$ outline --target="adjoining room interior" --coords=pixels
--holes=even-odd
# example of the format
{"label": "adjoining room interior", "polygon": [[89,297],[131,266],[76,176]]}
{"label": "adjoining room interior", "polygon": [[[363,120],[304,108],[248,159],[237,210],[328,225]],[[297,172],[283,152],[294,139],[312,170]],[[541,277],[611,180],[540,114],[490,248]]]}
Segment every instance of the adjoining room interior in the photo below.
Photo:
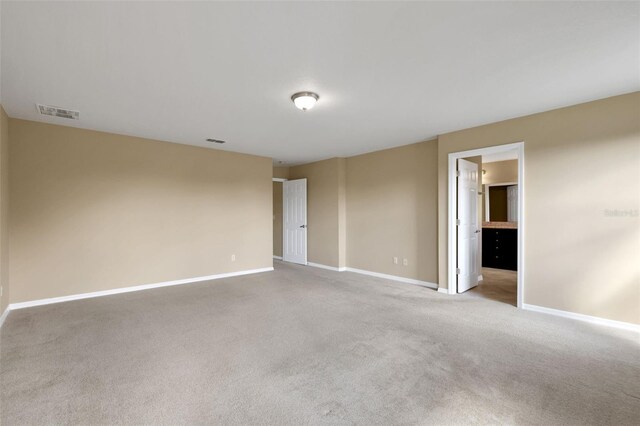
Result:
{"label": "adjoining room interior", "polygon": [[518,221],[518,165],[517,152],[513,151],[482,157],[482,170],[481,174],[482,188],[481,200],[482,230],[481,254],[482,264],[481,273],[483,280],[474,291],[484,297],[517,306],[517,263],[518,237],[517,233]]}
{"label": "adjoining room interior", "polygon": [[[481,229],[478,245],[479,249],[480,273],[478,285],[471,290],[472,294],[517,306],[517,298],[518,232],[518,150],[509,150],[481,156],[480,169],[478,185],[478,213],[480,217]],[[466,159],[472,162],[476,157]]]}
{"label": "adjoining room interior", "polygon": [[449,169],[448,193],[449,211],[448,230],[450,249],[449,267],[451,271],[448,294],[464,293],[505,303],[518,307],[523,307],[524,285],[524,274],[517,272],[524,264],[524,247],[526,243],[523,230],[525,226],[523,205],[525,197],[524,174],[524,142],[487,147],[469,151],[450,153],[448,157]]}
{"label": "adjoining room interior", "polygon": [[39,424],[92,425],[190,424],[267,425],[334,424],[444,424],[637,425],[640,414],[640,47],[640,2],[26,2],[1,0],[0,13],[0,425]]}

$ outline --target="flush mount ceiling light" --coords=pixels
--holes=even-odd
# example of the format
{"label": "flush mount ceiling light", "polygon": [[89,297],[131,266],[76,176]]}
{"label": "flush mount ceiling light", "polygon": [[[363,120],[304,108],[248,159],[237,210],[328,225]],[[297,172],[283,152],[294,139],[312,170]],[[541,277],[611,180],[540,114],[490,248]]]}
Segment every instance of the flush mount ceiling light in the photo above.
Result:
{"label": "flush mount ceiling light", "polygon": [[291,98],[297,108],[304,111],[308,110],[314,107],[319,98],[318,94],[311,92],[299,92],[292,95]]}

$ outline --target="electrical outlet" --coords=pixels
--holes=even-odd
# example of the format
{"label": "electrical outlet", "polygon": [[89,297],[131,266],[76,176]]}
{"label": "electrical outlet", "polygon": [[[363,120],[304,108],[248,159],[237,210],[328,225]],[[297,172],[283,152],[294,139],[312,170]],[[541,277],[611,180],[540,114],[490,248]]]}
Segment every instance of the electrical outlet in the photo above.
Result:
{"label": "electrical outlet", "polygon": [[393,257],[393,263],[397,265],[398,263],[398,257]]}
{"label": "electrical outlet", "polygon": [[408,259],[404,258],[403,261],[403,266],[408,266]]}
{"label": "electrical outlet", "polygon": [[236,255],[234,254],[231,255],[231,260],[232,262],[236,260]]}

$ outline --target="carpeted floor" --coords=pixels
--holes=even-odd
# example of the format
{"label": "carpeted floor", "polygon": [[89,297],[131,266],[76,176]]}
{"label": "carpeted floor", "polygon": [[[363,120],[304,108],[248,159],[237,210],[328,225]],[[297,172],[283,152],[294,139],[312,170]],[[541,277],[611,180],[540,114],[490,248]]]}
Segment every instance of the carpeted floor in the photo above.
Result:
{"label": "carpeted floor", "polygon": [[514,308],[510,305],[468,295],[450,296],[424,288],[355,274],[277,263],[275,272],[12,311],[1,330],[1,420],[2,426],[36,424],[250,424],[291,425],[314,424],[404,425],[419,424],[637,425],[640,419],[640,345],[638,335]]}

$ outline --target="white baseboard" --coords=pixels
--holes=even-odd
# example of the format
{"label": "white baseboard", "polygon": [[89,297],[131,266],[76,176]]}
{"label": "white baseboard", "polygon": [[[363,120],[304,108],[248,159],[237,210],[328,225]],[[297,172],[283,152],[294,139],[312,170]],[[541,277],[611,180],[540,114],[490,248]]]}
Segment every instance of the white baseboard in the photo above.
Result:
{"label": "white baseboard", "polygon": [[7,306],[7,307],[0,317],[0,328],[1,328],[4,322],[8,315],[10,310],[10,306]]}
{"label": "white baseboard", "polygon": [[426,287],[434,289],[438,288],[437,284],[419,280],[397,276],[375,272],[353,268],[347,267],[338,268],[336,267],[310,262],[306,264],[310,266],[334,271],[341,272],[345,271],[357,273],[365,275],[397,281],[412,284]]}
{"label": "white baseboard", "polygon": [[448,289],[440,287],[438,287],[437,291],[440,293],[447,294],[447,295],[449,294]]}
{"label": "white baseboard", "polygon": [[273,255],[273,259],[279,260],[283,260],[283,258],[284,257],[280,256]]}
{"label": "white baseboard", "polygon": [[528,304],[523,304],[522,308],[526,310],[543,313],[586,322],[616,328],[640,333],[640,325],[636,324],[618,321],[592,316],[566,311]]}
{"label": "white baseboard", "polygon": [[386,274],[364,270],[353,268],[348,267],[344,270],[351,272],[392,280],[426,287],[434,289],[438,289],[438,285],[434,283],[408,278]]}
{"label": "white baseboard", "polygon": [[307,262],[307,266],[310,266],[318,268],[324,269],[341,272],[346,270],[348,269],[344,267],[340,268],[326,265],[310,262]]}
{"label": "white baseboard", "polygon": [[257,269],[240,271],[192,278],[162,282],[158,283],[127,287],[101,291],[71,295],[10,304],[8,309],[12,310],[70,301],[111,295],[163,287],[187,284],[238,276],[273,271],[274,267],[266,267]]}
{"label": "white baseboard", "polygon": [[339,272],[347,271],[375,277],[381,278],[417,285],[434,289],[438,289],[438,285],[434,283],[408,278],[359,269],[347,267],[342,267],[340,268],[311,262],[307,262],[307,266],[310,266],[323,269]]}

